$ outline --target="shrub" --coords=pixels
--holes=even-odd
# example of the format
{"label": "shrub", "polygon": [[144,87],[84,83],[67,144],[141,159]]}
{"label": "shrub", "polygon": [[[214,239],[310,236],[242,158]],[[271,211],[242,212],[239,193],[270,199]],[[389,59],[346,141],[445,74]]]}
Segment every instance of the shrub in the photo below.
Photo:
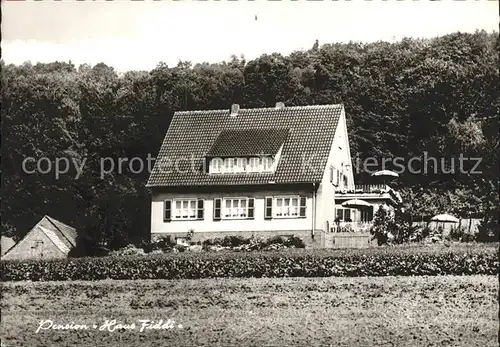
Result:
{"label": "shrub", "polygon": [[179,252],[185,252],[188,247],[182,244],[176,244],[174,247],[175,250]]}
{"label": "shrub", "polygon": [[242,237],[243,236],[225,236],[222,241],[221,246],[228,247],[232,247],[232,248],[240,246],[244,244],[248,244],[250,243],[250,239]]}
{"label": "shrub", "polygon": [[486,219],[482,220],[478,227],[477,240],[481,242],[498,242],[500,233],[499,232],[498,217],[490,219]]}
{"label": "shrub", "polygon": [[410,236],[409,241],[418,242],[422,241],[427,238],[433,233],[431,229],[427,226],[425,227],[418,227],[416,228],[414,233]]}
{"label": "shrub", "polygon": [[[391,243],[400,244],[410,242],[419,242],[428,239],[434,241],[443,239],[443,231],[442,226],[436,229],[432,229],[427,226],[425,227],[421,227],[413,224],[410,219],[410,213],[399,210],[395,211],[394,215],[391,214],[383,208],[380,208],[375,215],[373,225],[370,231],[380,246],[381,245]],[[475,240],[469,236],[471,235],[462,235],[465,236],[459,240],[464,242],[469,242]]]}
{"label": "shrub", "polygon": [[375,214],[372,227],[371,226],[370,232],[373,236],[373,238],[377,240],[378,245],[388,244],[392,235],[390,231],[394,229],[394,222],[392,218],[388,212],[381,205]]}
{"label": "shrub", "polygon": [[155,251],[170,251],[176,246],[176,242],[172,239],[170,235],[161,238],[153,242],[147,243],[143,246],[143,248],[147,254],[148,253]]}
{"label": "shrub", "polygon": [[145,252],[143,248],[139,248],[132,244],[130,244],[125,247],[121,249],[110,252],[110,255],[115,256],[138,255],[145,254]]}
{"label": "shrub", "polygon": [[465,228],[452,228],[446,238],[447,240],[465,242],[471,242],[476,241],[476,235],[472,233],[468,233]]}
{"label": "shrub", "polygon": [[302,239],[294,235],[285,236],[275,236],[267,239],[264,243],[264,247],[267,247],[271,245],[281,245],[285,247],[294,248],[305,248],[305,244]]}
{"label": "shrub", "polygon": [[369,249],[349,250],[309,250],[289,249],[285,251],[200,253],[189,252],[151,255],[93,258],[79,258],[56,260],[26,261],[0,261],[2,281],[30,280],[35,281],[62,280],[142,279],[188,279],[230,277],[248,278],[253,277],[299,277],[354,276],[470,275],[474,274],[497,275],[499,266],[497,247],[448,248],[444,247],[436,249],[432,247],[382,247]]}
{"label": "shrub", "polygon": [[290,236],[289,235],[287,243],[285,245],[289,247],[301,248],[305,248],[306,246],[304,242],[301,238],[294,235]]}
{"label": "shrub", "polygon": [[305,244],[302,239],[294,235],[286,236],[274,236],[266,238],[253,236],[249,238],[237,235],[233,236],[226,236],[223,238],[216,238],[203,241],[203,249],[208,250],[210,246],[223,247],[239,251],[243,250],[247,251],[254,250],[261,250],[271,245],[279,244],[285,247],[292,248],[305,248]]}

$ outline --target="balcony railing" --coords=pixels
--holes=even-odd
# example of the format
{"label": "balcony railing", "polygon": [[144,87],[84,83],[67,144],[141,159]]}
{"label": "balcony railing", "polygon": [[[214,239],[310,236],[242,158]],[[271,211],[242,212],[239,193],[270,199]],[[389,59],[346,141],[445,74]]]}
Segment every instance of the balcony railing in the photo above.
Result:
{"label": "balcony railing", "polygon": [[363,185],[355,185],[354,189],[349,189],[337,187],[336,189],[336,193],[341,194],[389,194],[395,201],[400,202],[400,198],[394,189],[389,186],[385,184],[365,184]]}
{"label": "balcony railing", "polygon": [[365,185],[355,185],[355,190],[369,193],[374,192],[386,192],[390,190],[391,189],[388,185],[384,184],[369,184]]}
{"label": "balcony railing", "polygon": [[384,184],[366,184],[364,185],[355,185],[354,189],[342,188],[338,187],[336,188],[336,192],[343,193],[382,193],[390,191],[391,189],[388,185]]}

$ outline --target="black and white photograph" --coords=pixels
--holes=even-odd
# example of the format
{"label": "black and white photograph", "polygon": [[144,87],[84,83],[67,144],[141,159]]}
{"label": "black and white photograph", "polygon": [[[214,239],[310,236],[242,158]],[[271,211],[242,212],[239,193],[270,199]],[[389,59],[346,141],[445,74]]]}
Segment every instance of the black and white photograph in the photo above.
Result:
{"label": "black and white photograph", "polygon": [[494,347],[499,345],[499,81],[499,0],[421,0],[255,1],[5,0],[1,2],[1,294],[0,347],[95,346],[99,347],[298,346],[373,347],[377,346]]}

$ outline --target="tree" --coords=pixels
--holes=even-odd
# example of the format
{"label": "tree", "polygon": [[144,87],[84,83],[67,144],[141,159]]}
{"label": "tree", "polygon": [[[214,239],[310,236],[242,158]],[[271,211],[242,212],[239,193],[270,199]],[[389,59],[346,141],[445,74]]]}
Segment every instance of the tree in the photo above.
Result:
{"label": "tree", "polygon": [[[87,239],[118,247],[124,242],[133,241],[148,234],[150,199],[145,185],[149,172],[133,173],[127,165],[118,173],[118,168],[101,177],[101,158],[108,158],[117,165],[118,159],[155,157],[175,111],[197,109],[228,109],[233,102],[246,107],[273,106],[278,100],[290,105],[343,103],[346,111],[352,157],[379,159],[403,157],[407,163],[411,157],[421,157],[424,151],[438,158],[481,157],[480,174],[411,173],[406,170],[398,180],[406,203],[404,216],[409,222],[428,218],[445,210],[460,217],[471,216],[483,218],[483,233],[490,239],[499,232],[494,223],[498,220],[498,110],[500,106],[498,62],[499,33],[478,32],[473,34],[457,33],[432,39],[404,39],[398,42],[315,44],[311,49],[288,54],[265,54],[253,60],[232,56],[227,62],[194,64],[181,62],[172,68],[161,62],[153,71],[132,71],[118,75],[113,68],[104,64],[75,66],[70,62],[11,65],[2,64],[2,176],[3,182],[2,233],[21,237],[46,213],[87,232]],[[26,174],[21,165],[25,157],[48,157],[53,165],[57,157],[86,163],[78,179],[74,167],[57,179],[51,174]],[[359,173],[356,181],[370,183],[371,177],[368,173]]]}

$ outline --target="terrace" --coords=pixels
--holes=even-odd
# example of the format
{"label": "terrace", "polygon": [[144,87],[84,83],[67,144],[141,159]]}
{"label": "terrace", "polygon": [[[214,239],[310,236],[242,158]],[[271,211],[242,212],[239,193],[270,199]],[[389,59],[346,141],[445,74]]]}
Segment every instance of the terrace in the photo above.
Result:
{"label": "terrace", "polygon": [[[372,243],[370,232],[373,222],[374,215],[381,204],[391,210],[400,205],[402,201],[399,193],[387,184],[364,184],[362,185],[355,185],[352,189],[340,188],[336,189],[335,203],[336,207],[336,218],[335,223],[329,227],[329,231],[325,237],[325,246],[333,248],[349,248],[370,247]],[[368,203],[370,206],[355,208],[342,207],[342,203],[353,199],[362,200]]]}

